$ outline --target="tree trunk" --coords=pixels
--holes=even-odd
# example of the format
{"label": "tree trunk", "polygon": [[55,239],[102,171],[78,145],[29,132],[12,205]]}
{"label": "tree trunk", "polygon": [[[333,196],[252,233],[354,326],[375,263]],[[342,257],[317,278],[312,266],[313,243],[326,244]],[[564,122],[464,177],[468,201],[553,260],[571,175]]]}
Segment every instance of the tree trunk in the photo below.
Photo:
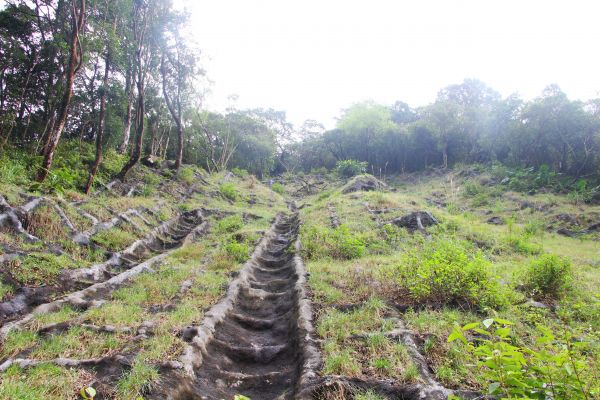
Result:
{"label": "tree trunk", "polygon": [[[111,61],[111,51],[109,41],[107,45],[105,61],[105,67],[103,79],[102,90],[100,101],[100,107],[98,119],[98,125],[96,135],[96,153],[94,162],[92,166],[86,186],[85,193],[89,195],[93,185],[94,180],[103,157],[103,151],[102,146],[103,146],[105,126],[106,104],[108,89],[108,81]],[[113,25],[113,32],[116,28],[116,18]]]}
{"label": "tree trunk", "polygon": [[143,143],[145,110],[144,97],[144,69],[142,63],[142,58],[141,51],[138,51],[137,70],[138,68],[137,91],[137,100],[135,118],[135,125],[136,139],[129,159],[117,176],[121,181],[125,181],[126,176],[133,166],[140,160]]}
{"label": "tree trunk", "polygon": [[176,154],[175,169],[179,171],[182,161],[183,153],[184,131],[182,123],[181,96],[180,97],[181,84],[180,80],[181,74],[179,71],[180,65],[174,66],[177,71],[177,92],[172,102],[169,96],[166,81],[166,75],[165,58],[163,55],[161,62],[162,85],[164,98],[170,113],[176,125],[178,140],[178,146]]}
{"label": "tree trunk", "polygon": [[448,153],[447,155],[448,150],[448,146],[446,145],[444,145],[443,150],[443,169],[447,169],[448,167]]}
{"label": "tree trunk", "polygon": [[135,142],[128,161],[117,175],[116,178],[124,182],[127,174],[134,165],[138,163],[141,157],[145,126],[145,79],[148,66],[147,53],[146,31],[148,23],[148,4],[136,1],[134,4],[134,34],[136,46],[135,57],[135,69],[137,92],[137,96],[135,118],[135,129],[136,135]]}
{"label": "tree trunk", "polygon": [[124,123],[123,140],[119,148],[119,153],[124,154],[129,146],[131,128],[132,118],[132,108],[134,97],[134,91],[135,75],[133,71],[133,67],[129,66],[127,70],[126,79],[126,86],[128,93],[127,111]]}
{"label": "tree trunk", "polygon": [[71,40],[68,69],[67,72],[65,90],[57,111],[58,119],[49,133],[47,144],[44,149],[44,158],[37,175],[37,182],[43,182],[46,178],[52,165],[55,151],[65,126],[69,107],[73,92],[73,84],[75,76],[81,66],[83,57],[79,35],[83,33],[83,29],[85,22],[85,0],[79,0],[79,11],[73,3]]}
{"label": "tree trunk", "polygon": [[145,109],[143,83],[141,82],[137,82],[138,92],[136,110],[136,117],[135,124],[136,138],[130,158],[124,166],[117,176],[121,181],[125,181],[126,175],[131,169],[140,159],[143,142]]}

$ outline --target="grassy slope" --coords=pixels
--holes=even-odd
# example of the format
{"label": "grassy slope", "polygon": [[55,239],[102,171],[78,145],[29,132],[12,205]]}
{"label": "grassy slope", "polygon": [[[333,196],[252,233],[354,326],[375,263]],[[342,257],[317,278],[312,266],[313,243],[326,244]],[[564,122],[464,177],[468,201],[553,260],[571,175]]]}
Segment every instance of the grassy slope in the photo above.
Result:
{"label": "grassy slope", "polygon": [[[132,399],[143,394],[145,388],[159,377],[155,362],[177,359],[184,342],[175,334],[187,325],[199,323],[205,311],[221,297],[233,273],[248,256],[277,213],[286,209],[282,197],[264,186],[253,177],[240,178],[218,174],[204,177],[207,183],[200,183],[192,174],[202,172],[192,170],[171,181],[140,165],[132,175],[132,181],[140,183],[141,193],[130,198],[105,195],[85,197],[75,191],[47,195],[53,199],[69,201],[76,198],[85,202],[82,208],[101,220],[106,220],[129,208],[160,206],[155,214],[143,214],[156,225],[181,211],[203,208],[220,212],[209,218],[210,232],[195,242],[175,250],[153,273],[143,273],[110,295],[101,307],[80,311],[68,307],[54,313],[40,315],[24,330],[11,332],[0,349],[0,360],[18,355],[37,360],[48,360],[59,357],[80,359],[101,357],[117,354],[135,354],[134,365],[103,395],[121,399]],[[0,243],[7,248],[25,250],[28,254],[11,265],[11,273],[27,286],[55,283],[62,268],[81,268],[98,261],[104,257],[74,244],[51,210],[40,209],[36,232],[44,242],[31,246],[9,232],[0,233]],[[89,371],[63,368],[47,364],[24,370],[13,366],[0,376],[0,399],[56,399],[79,398],[77,392],[95,380]],[[109,250],[121,250],[151,228],[136,229],[126,224],[91,237],[95,243]],[[28,181],[2,185],[2,193],[15,205],[23,202],[20,192],[27,190]],[[41,335],[38,331],[42,326],[63,321],[78,321],[65,331],[50,335]],[[135,331],[126,333],[98,333],[82,327],[81,322],[98,326],[131,327]],[[68,251],[63,260],[47,254],[49,246],[58,246]],[[16,289],[4,281],[0,287],[0,297],[8,300]],[[142,323],[151,327],[152,335],[135,338],[137,329]],[[69,214],[80,229],[90,228],[86,219],[78,219],[74,209]],[[185,201],[180,196],[190,185],[195,185],[198,191]],[[185,281],[192,281],[191,289],[180,294],[180,288]],[[226,188],[233,186],[235,190],[228,192],[229,199],[222,194],[224,182]],[[252,196],[254,205],[248,204]]]}
{"label": "grassy slope", "polygon": [[[568,333],[586,345],[580,354],[587,367],[580,373],[584,382],[590,382],[597,395],[599,385],[593,378],[598,366],[598,333],[600,326],[600,248],[597,234],[575,239],[559,235],[547,227],[557,227],[557,214],[573,214],[583,219],[597,220],[600,207],[573,203],[568,197],[548,194],[529,196],[503,191],[501,187],[481,185],[490,179],[484,174],[465,179],[455,173],[442,176],[399,178],[391,185],[392,191],[342,194],[338,187],[304,200],[309,206],[302,210],[304,225],[302,232],[304,253],[311,276],[310,283],[317,311],[317,330],[323,341],[324,373],[368,377],[391,377],[404,382],[419,380],[403,346],[384,338],[381,333],[390,329],[391,318],[398,316],[397,305],[404,311],[402,317],[410,329],[417,332],[422,350],[440,381],[448,387],[486,389],[488,383],[482,367],[456,342],[448,343],[447,339],[454,326],[480,321],[488,317],[504,318],[513,322],[512,339],[515,344],[538,348],[534,338],[542,336],[535,326],[544,325],[559,336]],[[416,268],[427,262],[426,252],[445,248],[448,244],[462,248],[488,272],[491,279],[481,290],[485,291],[492,287],[501,304],[485,307],[482,296],[470,302],[457,302],[450,286],[447,296],[425,295],[409,284],[418,280]],[[553,308],[541,309],[524,305],[526,295],[516,290],[524,281],[525,269],[545,252],[566,257],[572,262],[574,273],[573,287],[559,299],[541,298]],[[415,210],[429,210],[441,221],[440,225],[430,228],[431,238],[393,227],[380,227],[368,212],[366,202],[370,209],[389,210],[380,215],[381,220],[387,221]],[[331,205],[335,208],[341,222],[348,231],[327,229]],[[499,216],[507,222],[503,226],[485,223],[492,216]],[[366,332],[373,334],[368,340],[356,339],[351,335]],[[523,201],[533,203],[533,207],[522,208]],[[442,281],[442,290],[451,285]]]}

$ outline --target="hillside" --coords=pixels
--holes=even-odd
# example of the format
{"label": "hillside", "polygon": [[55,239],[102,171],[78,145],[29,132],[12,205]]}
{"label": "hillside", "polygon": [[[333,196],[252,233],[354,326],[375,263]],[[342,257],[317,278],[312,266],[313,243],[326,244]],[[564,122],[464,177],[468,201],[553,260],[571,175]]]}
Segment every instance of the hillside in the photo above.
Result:
{"label": "hillside", "polygon": [[89,197],[76,191],[41,188],[16,171],[19,164],[4,164],[1,203],[0,399],[85,399],[80,390],[95,389],[95,399],[232,398],[239,394],[253,398],[380,399],[413,398],[473,398],[486,393],[509,396],[538,390],[552,391],[554,398],[593,398],[600,392],[597,382],[599,314],[600,206],[586,203],[574,195],[565,195],[538,188],[536,195],[513,190],[524,178],[496,169],[478,167],[387,177],[386,184],[367,174],[345,179],[335,174],[281,178],[271,188],[243,171],[210,174],[188,165],[176,176],[168,169],[136,165],[126,183],[106,183]]}

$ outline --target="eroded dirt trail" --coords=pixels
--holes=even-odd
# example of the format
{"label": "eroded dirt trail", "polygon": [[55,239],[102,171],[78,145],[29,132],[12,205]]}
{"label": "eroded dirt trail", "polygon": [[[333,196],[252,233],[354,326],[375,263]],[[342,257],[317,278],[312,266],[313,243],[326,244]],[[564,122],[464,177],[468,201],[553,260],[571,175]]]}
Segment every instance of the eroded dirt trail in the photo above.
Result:
{"label": "eroded dirt trail", "polygon": [[305,398],[301,391],[314,372],[314,367],[318,362],[318,355],[311,341],[310,307],[304,292],[305,276],[304,266],[295,251],[299,224],[297,214],[286,217],[279,217],[256,250],[253,256],[230,287],[227,297],[212,309],[192,340],[189,373],[195,377],[185,392],[172,397],[179,399],[231,399],[236,394],[242,394],[254,399],[292,399]]}

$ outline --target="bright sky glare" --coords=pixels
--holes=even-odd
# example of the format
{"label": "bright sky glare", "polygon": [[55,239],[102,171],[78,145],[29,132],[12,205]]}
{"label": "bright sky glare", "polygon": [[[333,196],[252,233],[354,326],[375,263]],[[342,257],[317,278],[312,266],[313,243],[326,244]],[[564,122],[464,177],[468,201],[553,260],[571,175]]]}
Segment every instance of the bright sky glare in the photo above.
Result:
{"label": "bright sky glare", "polygon": [[205,68],[213,84],[205,104],[210,109],[222,111],[228,103],[226,99],[231,94],[239,95],[237,108],[266,107],[286,110],[290,120],[298,125],[305,119],[316,119],[332,129],[341,110],[358,101],[369,99],[388,104],[400,99],[415,107],[433,102],[439,89],[467,78],[479,79],[505,95],[517,92],[527,99],[537,96],[546,85],[556,83],[573,99],[587,99],[600,96],[600,22],[600,3],[596,0],[358,0],[215,0],[209,1],[187,0],[186,7],[190,13],[193,39],[203,51]]}

